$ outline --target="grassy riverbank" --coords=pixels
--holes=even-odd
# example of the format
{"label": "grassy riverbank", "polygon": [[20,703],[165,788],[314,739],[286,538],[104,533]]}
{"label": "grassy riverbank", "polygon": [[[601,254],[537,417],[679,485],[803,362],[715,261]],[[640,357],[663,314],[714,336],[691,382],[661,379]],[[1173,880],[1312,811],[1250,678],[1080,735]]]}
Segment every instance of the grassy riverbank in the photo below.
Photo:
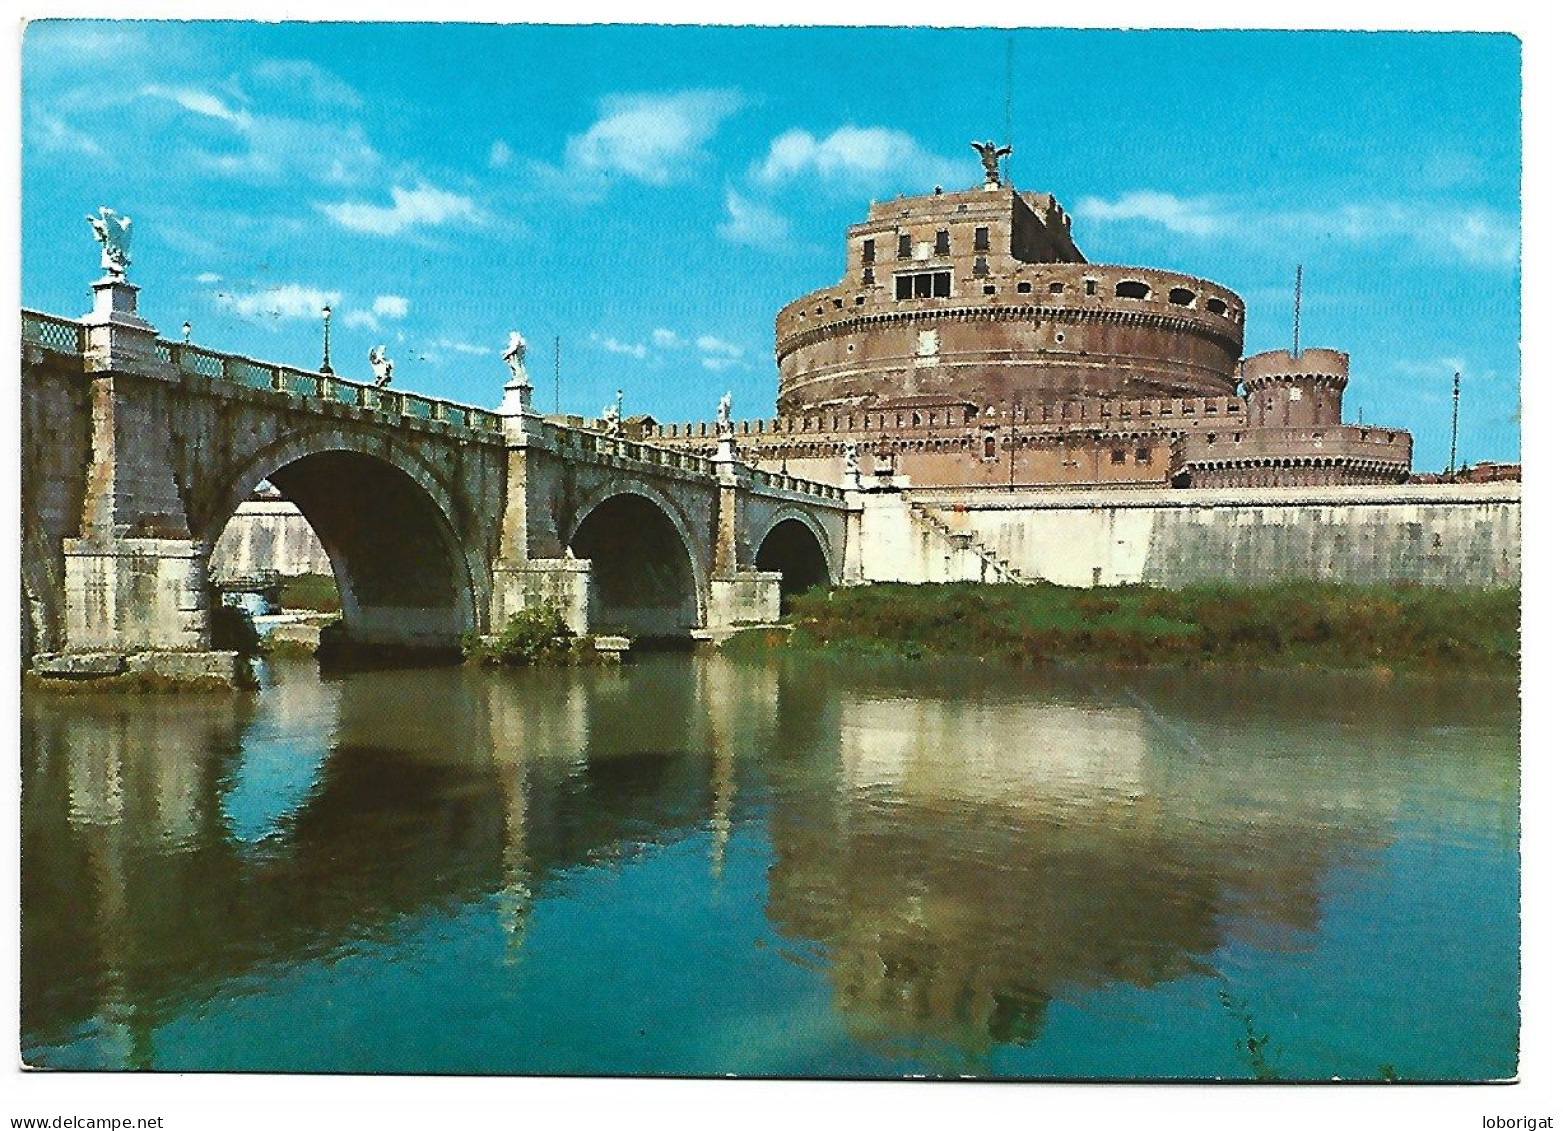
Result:
{"label": "grassy riverbank", "polygon": [[1473,591],[1406,585],[1367,586],[1291,581],[1270,586],[1206,585],[1174,590],[1140,586],[1083,590],[1048,585],[882,584],[803,594],[793,600],[788,619],[793,631],[756,630],[741,634],[727,644],[731,651],[754,653],[780,649],[919,657],[936,654],[979,656],[1034,662],[1085,660],[1138,664],[1215,661],[1285,666],[1516,670],[1519,646],[1519,590]]}

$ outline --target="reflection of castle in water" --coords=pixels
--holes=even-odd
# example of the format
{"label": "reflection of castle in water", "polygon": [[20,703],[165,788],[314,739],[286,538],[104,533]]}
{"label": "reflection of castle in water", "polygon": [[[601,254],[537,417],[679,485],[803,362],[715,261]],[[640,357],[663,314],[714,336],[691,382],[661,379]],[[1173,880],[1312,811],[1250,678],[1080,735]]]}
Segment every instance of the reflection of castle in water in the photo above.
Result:
{"label": "reflection of castle in water", "polygon": [[775,812],[769,914],[784,933],[824,942],[838,1006],[857,1037],[889,1044],[928,1041],[979,1056],[996,1042],[1026,1043],[1038,1036],[1049,1001],[1117,981],[1145,987],[1208,970],[1217,950],[1238,938],[1270,947],[1288,946],[1318,924],[1320,879],[1335,858],[1375,842],[1396,802],[1390,788],[1342,798],[1326,765],[1207,762],[1150,707],[1065,698],[1054,702],[936,699],[843,691],[830,729],[839,733],[840,773],[830,789],[781,787]]}
{"label": "reflection of castle in water", "polygon": [[[713,884],[721,884],[729,837],[763,817],[774,855],[765,909],[780,933],[822,946],[838,1005],[851,1030],[870,1037],[932,1039],[977,1052],[1037,1034],[1049,1000],[1113,981],[1147,986],[1196,971],[1232,939],[1286,946],[1317,923],[1320,878],[1339,854],[1373,846],[1399,800],[1392,775],[1355,791],[1341,787],[1339,758],[1269,758],[1202,748],[1183,726],[1206,695],[1188,687],[1143,701],[1084,688],[1043,690],[1013,674],[947,690],[789,668],[673,662],[502,679],[472,672],[420,673],[368,673],[326,685],[297,669],[255,703],[27,703],[24,732],[23,1021],[31,1042],[94,1025],[118,1064],[150,1064],[150,1032],[182,1006],[260,964],[308,962],[358,940],[392,936],[407,916],[479,907],[507,961],[525,967],[527,917],[569,871],[626,861],[655,844],[703,837]],[[321,753],[294,752],[309,780],[292,780],[268,764],[267,741],[318,732]],[[1311,725],[1306,704],[1270,719],[1250,696],[1268,737]]]}

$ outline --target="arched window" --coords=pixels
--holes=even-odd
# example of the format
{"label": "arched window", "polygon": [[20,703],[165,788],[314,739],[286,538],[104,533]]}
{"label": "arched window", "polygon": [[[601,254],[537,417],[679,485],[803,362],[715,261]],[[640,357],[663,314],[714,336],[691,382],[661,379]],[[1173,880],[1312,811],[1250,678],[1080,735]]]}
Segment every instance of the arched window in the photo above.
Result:
{"label": "arched window", "polygon": [[997,450],[996,437],[990,434],[985,436],[983,450],[985,459],[996,459],[997,455]]}
{"label": "arched window", "polygon": [[1224,301],[1218,298],[1207,299],[1206,308],[1211,314],[1224,315],[1227,310],[1227,306]]}
{"label": "arched window", "polygon": [[1186,307],[1192,306],[1195,300],[1195,293],[1186,288],[1176,287],[1170,290],[1168,298],[1171,303]]}
{"label": "arched window", "polygon": [[1146,283],[1135,280],[1126,280],[1118,283],[1115,288],[1115,297],[1138,299],[1142,300],[1149,297],[1151,288]]}

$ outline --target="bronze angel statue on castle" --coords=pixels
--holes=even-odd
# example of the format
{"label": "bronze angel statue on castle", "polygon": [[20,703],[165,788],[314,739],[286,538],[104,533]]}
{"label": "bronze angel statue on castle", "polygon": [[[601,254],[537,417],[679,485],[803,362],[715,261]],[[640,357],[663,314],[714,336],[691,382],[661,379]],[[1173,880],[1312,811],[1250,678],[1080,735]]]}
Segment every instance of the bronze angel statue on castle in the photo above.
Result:
{"label": "bronze angel statue on castle", "polygon": [[996,185],[1000,184],[999,160],[1011,154],[1013,148],[1009,145],[998,147],[992,140],[985,142],[974,141],[969,144],[976,150],[983,164],[986,176],[986,183]]}

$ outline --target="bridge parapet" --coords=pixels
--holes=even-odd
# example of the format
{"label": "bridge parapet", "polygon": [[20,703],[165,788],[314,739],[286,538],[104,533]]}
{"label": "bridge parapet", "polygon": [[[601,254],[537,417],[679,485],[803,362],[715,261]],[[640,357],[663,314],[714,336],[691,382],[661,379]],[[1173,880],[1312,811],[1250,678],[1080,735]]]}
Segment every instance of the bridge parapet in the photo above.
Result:
{"label": "bridge parapet", "polygon": [[[156,357],[171,373],[186,374],[254,389],[279,392],[296,398],[342,404],[401,417],[448,424],[484,432],[503,433],[503,419],[498,413],[453,401],[352,381],[330,373],[312,372],[285,365],[258,361],[241,355],[222,353],[187,343],[158,339],[154,346]],[[86,327],[82,322],[26,310],[22,312],[22,342],[49,353],[83,357],[86,350]]]}

